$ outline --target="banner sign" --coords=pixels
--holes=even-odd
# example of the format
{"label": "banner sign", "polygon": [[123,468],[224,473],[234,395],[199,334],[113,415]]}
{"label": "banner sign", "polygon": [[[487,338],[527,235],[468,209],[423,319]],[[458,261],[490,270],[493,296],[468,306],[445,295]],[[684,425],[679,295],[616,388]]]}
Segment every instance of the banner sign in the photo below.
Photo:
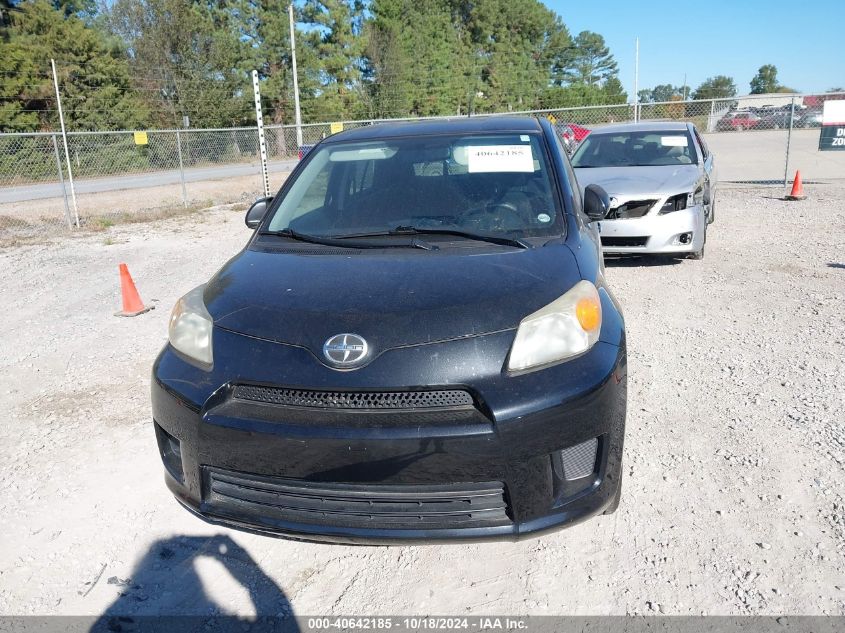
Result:
{"label": "banner sign", "polygon": [[845,100],[826,100],[824,103],[823,118],[819,142],[819,151],[845,151]]}

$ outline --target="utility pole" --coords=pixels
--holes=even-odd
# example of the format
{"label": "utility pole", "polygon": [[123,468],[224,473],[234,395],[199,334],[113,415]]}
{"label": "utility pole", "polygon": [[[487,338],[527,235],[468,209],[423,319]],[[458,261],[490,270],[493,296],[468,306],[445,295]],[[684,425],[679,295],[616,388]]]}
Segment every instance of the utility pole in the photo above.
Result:
{"label": "utility pole", "polygon": [[639,64],[639,38],[637,37],[635,41],[635,63],[634,86],[634,121],[639,122],[639,101],[638,86]]}
{"label": "utility pole", "polygon": [[75,194],[71,164],[69,155],[67,138],[60,95],[55,62],[51,58],[51,65],[55,90],[57,101],[57,107],[60,120],[60,124],[64,147],[64,151],[68,173],[68,179],[70,188],[76,228],[80,228],[77,202]]}
{"label": "utility pole", "polygon": [[303,143],[301,121],[297,68],[295,45],[295,28],[294,21],[293,4],[289,4],[289,13],[290,35],[292,66],[294,89],[295,111],[296,134],[297,142],[297,146],[301,147]]}

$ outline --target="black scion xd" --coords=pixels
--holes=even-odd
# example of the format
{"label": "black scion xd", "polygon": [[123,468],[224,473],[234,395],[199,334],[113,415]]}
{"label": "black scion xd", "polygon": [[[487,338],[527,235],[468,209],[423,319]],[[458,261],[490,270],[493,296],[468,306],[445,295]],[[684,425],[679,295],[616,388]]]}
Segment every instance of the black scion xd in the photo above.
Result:
{"label": "black scion xd", "polygon": [[245,247],[208,282],[180,298],[170,320],[169,339],[153,368],[152,401],[154,424],[168,486],[185,507],[208,521],[260,532],[339,542],[523,537],[615,510],[620,498],[626,399],[626,344],[622,312],[605,282],[600,247],[592,220],[604,217],[608,196],[596,186],[580,192],[559,139],[545,119],[494,117],[380,125],[347,131],[327,138],[307,154],[274,198],[256,201],[245,220],[255,231]]}

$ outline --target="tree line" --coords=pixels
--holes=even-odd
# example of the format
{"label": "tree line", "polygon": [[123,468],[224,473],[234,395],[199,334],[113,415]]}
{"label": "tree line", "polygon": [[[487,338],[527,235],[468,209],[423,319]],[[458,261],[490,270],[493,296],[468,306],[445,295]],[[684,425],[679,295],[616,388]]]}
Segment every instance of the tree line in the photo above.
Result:
{"label": "tree line", "polygon": [[[161,127],[225,127],[255,124],[250,71],[258,70],[265,121],[291,123],[294,117],[292,65],[287,1],[259,0],[0,0],[0,132],[56,129],[57,109],[49,60],[56,59],[65,117],[70,129],[135,129]],[[561,18],[537,0],[298,0],[295,6],[297,63],[303,121],[319,121],[463,114],[620,103],[627,101],[613,56],[600,34],[587,31],[572,36]]]}
{"label": "tree line", "polygon": [[[733,78],[725,75],[717,75],[707,79],[691,92],[688,86],[675,86],[671,84],[661,84],[649,89],[638,90],[638,101],[645,103],[684,100],[689,97],[695,100],[705,99],[725,99],[737,96],[738,90]],[[759,68],[749,84],[750,89],[749,94],[796,93],[794,89],[779,83],[776,65],[766,64]],[[837,88],[830,91],[837,92]]]}

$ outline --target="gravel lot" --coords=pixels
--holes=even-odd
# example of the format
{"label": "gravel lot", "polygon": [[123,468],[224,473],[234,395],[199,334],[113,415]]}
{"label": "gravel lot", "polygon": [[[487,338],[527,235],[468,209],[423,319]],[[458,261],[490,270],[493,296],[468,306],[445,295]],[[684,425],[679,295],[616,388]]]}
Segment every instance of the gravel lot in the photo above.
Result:
{"label": "gravel lot", "polygon": [[[810,201],[780,202],[780,189],[722,189],[705,261],[626,260],[608,263],[607,276],[626,310],[630,357],[629,408],[623,501],[618,512],[542,538],[516,543],[378,547],[318,545],[261,537],[206,525],[179,507],[165,488],[150,421],[149,386],[151,363],[165,339],[169,309],[182,293],[207,279],[248,237],[241,214],[221,207],[201,214],[0,250],[0,337],[0,402],[7,421],[0,429],[0,614],[198,613],[411,614],[845,614],[845,437],[843,363],[845,356],[845,187],[809,187]],[[159,308],[133,320],[112,317],[119,306],[117,263],[127,262],[144,299]]]}

